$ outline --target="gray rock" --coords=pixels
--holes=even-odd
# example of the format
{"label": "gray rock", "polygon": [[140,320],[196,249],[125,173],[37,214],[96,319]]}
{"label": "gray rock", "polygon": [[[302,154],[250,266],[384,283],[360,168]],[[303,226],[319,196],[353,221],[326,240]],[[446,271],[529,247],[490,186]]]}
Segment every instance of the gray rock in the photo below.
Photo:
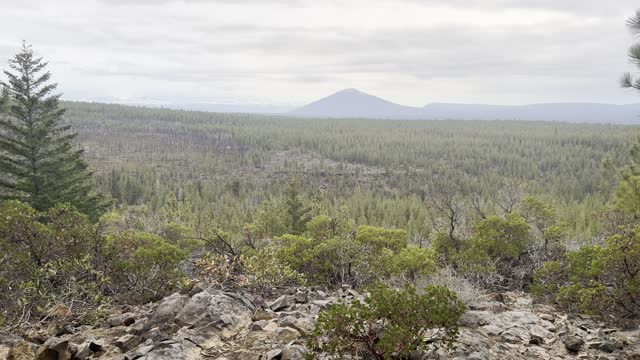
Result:
{"label": "gray rock", "polygon": [[281,357],[283,351],[280,349],[275,349],[266,353],[264,358],[265,360],[269,360],[276,359]]}
{"label": "gray rock", "polygon": [[296,303],[306,303],[307,301],[307,293],[305,292],[298,292],[294,295],[294,299]]}
{"label": "gray rock", "polygon": [[221,330],[226,329],[232,332],[247,326],[251,323],[252,311],[244,302],[237,298],[229,296],[225,293],[214,289],[207,289],[190,298],[175,317],[175,322],[181,326],[188,326],[193,328],[212,327]]}
{"label": "gray rock", "polygon": [[611,353],[617,350],[619,350],[623,349],[623,343],[620,341],[616,339],[617,340],[609,340],[590,342],[587,344],[589,348],[596,349],[607,353]]}
{"label": "gray rock", "polygon": [[253,316],[253,320],[257,321],[262,320],[270,320],[275,318],[278,316],[272,310],[268,309],[258,309],[254,312]]}
{"label": "gray rock", "polygon": [[167,340],[154,345],[152,349],[140,358],[140,360],[193,360],[200,359],[200,351],[201,349],[191,342],[187,341],[181,341]]}
{"label": "gray rock", "polygon": [[85,360],[94,354],[102,352],[104,349],[104,343],[101,341],[93,339],[90,339],[78,346],[77,351],[74,357],[80,360]]}
{"label": "gray rock", "polygon": [[321,291],[325,293],[328,293],[328,290],[326,286],[324,285],[317,285],[313,287],[314,292],[315,291]]}
{"label": "gray rock", "polygon": [[584,344],[584,340],[578,337],[574,336],[567,336],[562,340],[567,350],[574,352],[579,352]]}
{"label": "gray rock", "polygon": [[331,300],[315,300],[311,301],[311,304],[318,306],[321,309],[325,309],[331,304]]}
{"label": "gray rock", "polygon": [[487,360],[487,357],[485,353],[483,352],[473,352],[475,353],[471,353],[467,358],[467,360]]}
{"label": "gray rock", "polygon": [[257,320],[259,321],[255,321],[251,324],[250,329],[253,331],[260,331],[264,330],[265,326],[267,325],[267,321],[265,320]]}
{"label": "gray rock", "polygon": [[468,311],[462,315],[460,319],[460,325],[471,328],[475,328],[479,326],[487,325],[491,323],[491,320],[494,316],[494,314],[488,311]]}
{"label": "gray rock", "polygon": [[131,350],[137,346],[142,342],[142,339],[138,336],[130,334],[127,334],[117,339],[114,343],[115,346],[119,348],[122,352],[127,352]]}
{"label": "gray rock", "polygon": [[280,311],[289,307],[295,302],[295,298],[293,296],[289,295],[285,295],[281,296],[272,302],[267,304],[271,310],[276,311]]}
{"label": "gray rock", "polygon": [[279,320],[280,326],[285,327],[289,327],[294,329],[301,333],[304,336],[310,335],[315,326],[314,320],[308,317],[301,317],[287,316]]}
{"label": "gray rock", "polygon": [[307,300],[310,302],[317,300],[326,300],[327,296],[325,292],[321,291],[312,291],[308,293],[307,294]]}
{"label": "gray rock", "polygon": [[301,345],[294,344],[292,345],[285,346],[282,352],[281,356],[281,360],[305,360],[307,353],[307,349]]}
{"label": "gray rock", "polygon": [[36,360],[67,360],[71,358],[71,351],[70,344],[68,340],[63,338],[52,337],[45,342],[36,352]]}
{"label": "gray rock", "polygon": [[280,327],[275,330],[276,338],[284,342],[289,342],[297,339],[301,337],[301,336],[300,332],[292,328],[286,327]]}
{"label": "gray rock", "polygon": [[176,316],[183,308],[188,300],[188,296],[177,293],[163,299],[145,325],[145,329],[149,329],[157,326],[166,327],[171,324],[172,324]]}

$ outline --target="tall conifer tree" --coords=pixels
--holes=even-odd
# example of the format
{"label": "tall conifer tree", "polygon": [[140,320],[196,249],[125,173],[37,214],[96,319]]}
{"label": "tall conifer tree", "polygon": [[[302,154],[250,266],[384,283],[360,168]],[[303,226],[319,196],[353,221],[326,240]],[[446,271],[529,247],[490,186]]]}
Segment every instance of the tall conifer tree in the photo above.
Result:
{"label": "tall conifer tree", "polygon": [[[640,9],[638,9],[634,15],[627,19],[627,25],[630,30],[634,36],[639,37],[640,35]],[[634,88],[640,91],[640,78],[635,77],[630,73],[625,73],[622,77],[620,82],[623,87],[630,88]],[[633,64],[640,68],[640,42],[637,42],[629,48],[628,54],[629,58]]]}
{"label": "tall conifer tree", "polygon": [[8,90],[9,103],[4,114],[0,115],[0,199],[15,199],[23,201],[40,210],[46,210],[58,203],[69,203],[88,215],[96,216],[107,206],[101,197],[93,192],[92,174],[82,157],[83,151],[75,147],[72,142],[76,134],[71,131],[70,126],[61,124],[64,111],[59,105],[60,94],[54,94],[57,84],[50,82],[51,74],[46,69],[47,63],[41,57],[37,57],[30,46],[23,44],[21,51],[9,61],[9,70],[4,72],[8,81],[2,84]]}

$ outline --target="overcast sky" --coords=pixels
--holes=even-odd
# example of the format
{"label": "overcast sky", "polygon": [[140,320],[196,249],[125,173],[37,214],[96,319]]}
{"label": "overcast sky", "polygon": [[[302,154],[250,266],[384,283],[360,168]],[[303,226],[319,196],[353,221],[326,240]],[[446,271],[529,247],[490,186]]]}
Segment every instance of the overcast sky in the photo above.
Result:
{"label": "overcast sky", "polygon": [[3,65],[25,39],[47,60],[65,98],[91,100],[111,99],[180,102],[303,104],[345,88],[355,88],[406,105],[421,106],[430,102],[449,102],[511,104],[577,101],[622,103],[640,102],[640,96],[618,87],[617,80],[622,72],[633,70],[625,55],[633,39],[623,23],[640,5],[637,0],[324,0],[188,0],[182,1],[148,0],[72,0],[12,1],[0,0],[0,58]]}

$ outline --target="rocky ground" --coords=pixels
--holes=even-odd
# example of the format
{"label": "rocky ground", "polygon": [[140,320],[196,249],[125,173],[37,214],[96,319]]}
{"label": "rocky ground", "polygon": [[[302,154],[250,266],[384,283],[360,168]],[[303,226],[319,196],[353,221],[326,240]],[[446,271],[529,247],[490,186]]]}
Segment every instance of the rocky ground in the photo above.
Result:
{"label": "rocky ground", "polygon": [[[93,326],[77,325],[67,308],[62,307],[53,311],[48,321],[28,331],[22,337],[0,332],[0,359],[26,360],[99,359],[212,359],[265,360],[274,359],[291,360],[304,359],[307,353],[305,337],[312,331],[316,315],[331,303],[362,296],[347,287],[331,294],[323,287],[289,290],[273,301],[264,301],[260,296],[196,287],[188,294],[174,294],[157,303],[136,307],[124,307]],[[533,304],[530,298],[522,294],[504,293],[483,296],[462,318],[460,336],[453,349],[433,351],[427,354],[415,354],[411,358],[483,360],[488,359],[640,359],[640,332],[637,325],[628,324],[623,327],[610,326],[595,318],[566,316],[547,306]]]}

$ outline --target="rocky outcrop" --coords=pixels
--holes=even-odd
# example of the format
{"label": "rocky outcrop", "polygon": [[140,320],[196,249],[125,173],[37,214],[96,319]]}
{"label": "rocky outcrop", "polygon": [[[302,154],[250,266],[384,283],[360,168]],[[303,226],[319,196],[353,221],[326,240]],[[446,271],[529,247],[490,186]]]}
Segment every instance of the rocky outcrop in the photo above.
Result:
{"label": "rocky outcrop", "polygon": [[[135,308],[127,307],[121,309],[93,326],[74,326],[62,324],[68,331],[49,333],[46,326],[26,332],[24,338],[0,332],[0,359],[18,360],[48,359],[162,360],[174,359],[303,360],[308,354],[305,337],[313,331],[317,314],[333,302],[363,297],[347,286],[334,293],[329,293],[326,288],[292,289],[267,302],[248,294],[232,293],[201,287],[189,294],[174,294],[157,303]],[[610,327],[596,318],[584,316],[572,317],[557,312],[551,307],[533,304],[530,298],[522,294],[505,293],[486,295],[462,317],[459,339],[452,348],[412,354],[412,359],[431,358],[466,360],[517,359],[640,359],[640,333],[635,327],[623,328]]]}

